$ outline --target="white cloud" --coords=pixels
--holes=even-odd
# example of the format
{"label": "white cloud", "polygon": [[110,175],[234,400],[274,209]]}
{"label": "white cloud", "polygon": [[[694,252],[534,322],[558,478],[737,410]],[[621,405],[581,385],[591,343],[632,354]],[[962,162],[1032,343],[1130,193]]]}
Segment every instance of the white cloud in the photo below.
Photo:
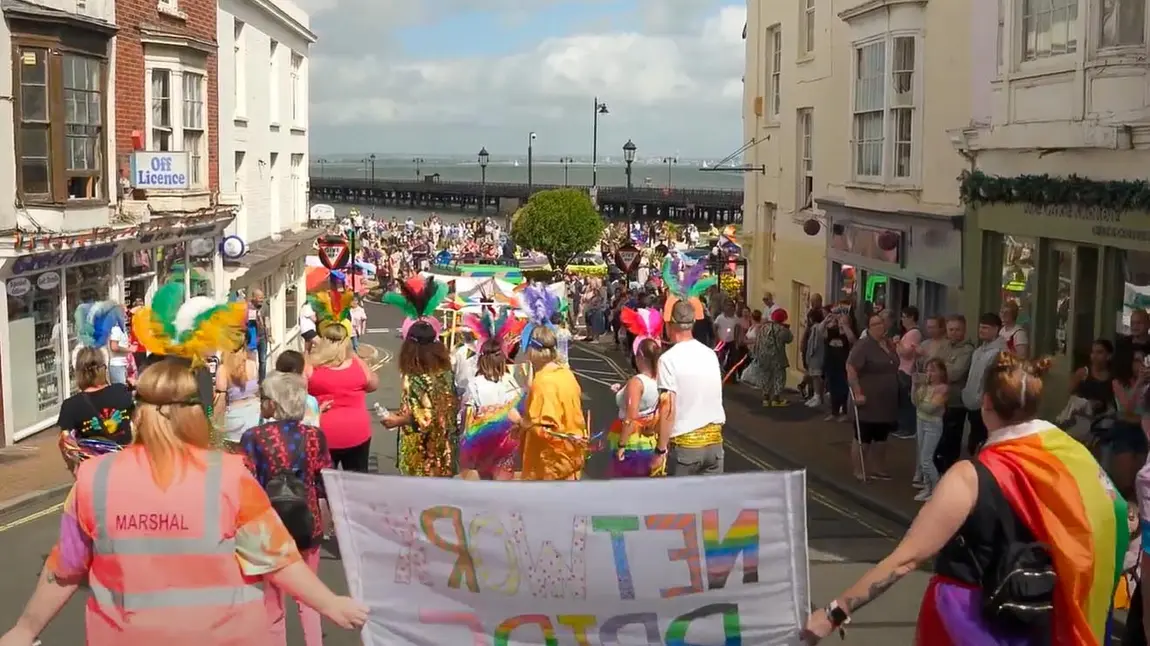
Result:
{"label": "white cloud", "polygon": [[592,97],[599,96],[610,105],[611,114],[600,120],[601,142],[633,138],[652,154],[729,152],[741,143],[740,103],[742,95],[744,6],[718,7],[704,0],[642,0],[643,13],[635,31],[596,31],[543,40],[530,49],[501,56],[429,60],[408,60],[380,33],[373,41],[349,43],[356,25],[373,24],[410,25],[434,20],[428,5],[460,11],[480,6],[518,24],[523,20],[522,0],[438,0],[434,3],[384,0],[306,0],[314,12],[323,5],[331,10],[316,13],[315,23],[322,39],[312,61],[312,145],[320,152],[376,150],[436,153],[460,152],[484,145],[493,151],[517,145],[525,132],[534,129],[557,155],[583,149],[589,136]]}

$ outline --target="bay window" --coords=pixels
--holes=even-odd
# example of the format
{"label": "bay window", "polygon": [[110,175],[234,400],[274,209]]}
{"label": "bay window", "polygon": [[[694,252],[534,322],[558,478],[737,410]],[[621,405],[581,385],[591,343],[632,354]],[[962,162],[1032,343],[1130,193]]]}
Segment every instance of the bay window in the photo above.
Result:
{"label": "bay window", "polygon": [[188,182],[193,189],[203,189],[207,183],[207,149],[206,74],[196,65],[183,67],[157,61],[154,68],[146,58],[150,82],[147,89],[147,98],[151,108],[147,115],[149,139],[146,148],[151,151],[188,152]]}
{"label": "bay window", "polygon": [[1077,52],[1077,36],[1076,32],[1079,0],[1022,0],[1021,14],[1022,58],[1024,62],[1049,58]]}
{"label": "bay window", "polygon": [[189,179],[192,186],[199,187],[204,185],[205,140],[204,133],[205,128],[204,99],[204,76],[199,74],[185,73],[183,77],[183,148],[189,155]]}
{"label": "bay window", "polygon": [[853,176],[857,181],[879,184],[904,184],[913,182],[918,175],[918,111],[919,85],[917,81],[918,52],[918,36],[889,34],[883,38],[856,46],[854,66],[852,149]]}
{"label": "bay window", "polygon": [[1147,0],[1100,0],[1099,23],[1099,46],[1104,49],[1142,46],[1145,42],[1145,19]]}
{"label": "bay window", "polygon": [[18,195],[25,203],[56,204],[78,201],[108,199],[104,186],[107,148],[104,126],[107,64],[103,52],[81,51],[65,42],[29,38],[26,42],[16,35],[15,103],[17,178]]}

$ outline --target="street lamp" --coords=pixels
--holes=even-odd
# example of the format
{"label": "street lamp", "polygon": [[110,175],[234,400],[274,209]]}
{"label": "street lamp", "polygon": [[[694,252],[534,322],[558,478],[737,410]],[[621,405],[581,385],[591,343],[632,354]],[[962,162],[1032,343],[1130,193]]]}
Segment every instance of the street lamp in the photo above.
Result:
{"label": "street lamp", "polygon": [[628,236],[630,236],[632,221],[632,165],[635,159],[637,147],[630,139],[623,145],[624,160],[626,164],[626,214],[628,226]]}
{"label": "street lamp", "polygon": [[564,187],[569,186],[569,164],[574,163],[574,159],[570,157],[562,157],[559,161],[563,164],[564,174]]}
{"label": "street lamp", "polygon": [[374,193],[375,183],[375,170],[376,154],[370,154],[368,159],[370,163],[370,175],[369,194],[371,201],[371,214],[374,220],[375,210],[375,201],[376,197]]}
{"label": "street lamp", "polygon": [[677,157],[666,157],[662,160],[667,166],[667,188],[669,191],[672,187],[672,169],[673,165],[677,165],[678,161]]}
{"label": "street lamp", "polygon": [[320,178],[322,179],[325,174],[325,167],[327,163],[329,163],[327,159],[321,158],[316,161],[320,168]]}
{"label": "street lamp", "polygon": [[607,105],[601,102],[595,96],[593,106],[593,140],[592,163],[592,188],[597,187],[597,154],[598,132],[598,119],[601,114],[605,115],[609,113]]}
{"label": "street lamp", "polygon": [[420,166],[426,161],[422,158],[417,158],[412,158],[412,162],[415,166],[415,174],[418,180],[421,175],[421,171]]}
{"label": "street lamp", "polygon": [[480,212],[481,216],[485,212],[486,204],[486,169],[489,162],[489,154],[485,147],[482,147],[478,154],[478,161],[481,171],[481,193]]}
{"label": "street lamp", "polygon": [[528,153],[527,160],[528,192],[527,196],[529,200],[533,193],[533,143],[537,136],[535,132],[530,132],[527,153]]}

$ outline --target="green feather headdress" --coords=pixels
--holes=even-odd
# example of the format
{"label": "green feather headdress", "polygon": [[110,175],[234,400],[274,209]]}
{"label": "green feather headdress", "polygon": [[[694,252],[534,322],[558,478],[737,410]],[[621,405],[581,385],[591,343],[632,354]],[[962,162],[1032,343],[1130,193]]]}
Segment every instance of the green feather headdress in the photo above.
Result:
{"label": "green feather headdress", "polygon": [[684,273],[682,279],[679,278],[675,269],[673,260],[669,256],[664,259],[662,270],[662,277],[664,284],[671,294],[682,300],[687,300],[700,297],[709,289],[718,283],[718,278],[712,275],[704,277],[703,275],[706,270],[706,262],[700,259]]}

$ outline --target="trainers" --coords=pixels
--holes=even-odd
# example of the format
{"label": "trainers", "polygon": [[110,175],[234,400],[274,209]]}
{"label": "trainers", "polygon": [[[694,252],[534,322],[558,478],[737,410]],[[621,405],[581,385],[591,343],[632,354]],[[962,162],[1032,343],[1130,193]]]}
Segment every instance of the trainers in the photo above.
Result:
{"label": "trainers", "polygon": [[787,400],[779,398],[781,399],[776,399],[771,402],[771,406],[776,407],[785,407],[789,406],[789,402]]}
{"label": "trainers", "polygon": [[829,422],[839,420],[837,416],[833,414],[827,414],[823,419],[824,422]]}
{"label": "trainers", "polygon": [[849,421],[849,416],[845,414],[844,414],[837,416],[835,419],[837,422],[844,423]]}
{"label": "trainers", "polygon": [[912,481],[911,485],[913,488],[920,489],[924,489],[926,486],[926,484],[920,481]]}
{"label": "trainers", "polygon": [[811,408],[816,408],[822,405],[821,397],[817,395],[814,395],[805,402],[805,406]]}
{"label": "trainers", "polygon": [[916,432],[911,432],[900,430],[892,433],[892,436],[898,439],[903,440],[916,439]]}
{"label": "trainers", "polygon": [[930,500],[932,496],[932,492],[926,489],[922,489],[914,498],[915,501],[921,502],[925,502]]}

